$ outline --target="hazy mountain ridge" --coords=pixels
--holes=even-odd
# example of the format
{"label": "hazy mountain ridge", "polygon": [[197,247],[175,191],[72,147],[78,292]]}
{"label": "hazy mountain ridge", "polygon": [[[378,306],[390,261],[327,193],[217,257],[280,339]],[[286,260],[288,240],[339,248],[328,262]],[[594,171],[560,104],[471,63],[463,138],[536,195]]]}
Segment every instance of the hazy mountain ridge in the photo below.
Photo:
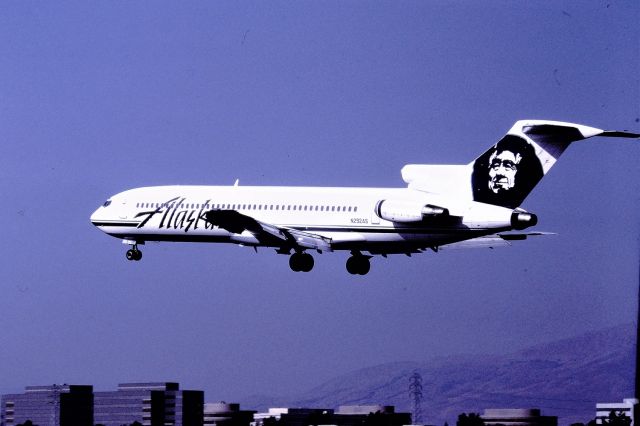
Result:
{"label": "hazy mountain ridge", "polygon": [[575,422],[586,422],[595,416],[595,403],[620,401],[633,395],[635,347],[635,324],[625,324],[569,338],[537,345],[506,355],[457,356],[436,358],[423,362],[398,362],[363,368],[328,381],[296,397],[288,398],[251,397],[242,404],[255,410],[276,406],[333,408],[347,404],[376,404],[395,405],[398,411],[410,411],[409,378],[414,370],[419,371],[423,379],[423,421],[438,425],[448,422],[454,425],[458,414],[464,412],[481,412],[486,408],[530,407],[541,408],[544,415],[557,415],[562,426]]}

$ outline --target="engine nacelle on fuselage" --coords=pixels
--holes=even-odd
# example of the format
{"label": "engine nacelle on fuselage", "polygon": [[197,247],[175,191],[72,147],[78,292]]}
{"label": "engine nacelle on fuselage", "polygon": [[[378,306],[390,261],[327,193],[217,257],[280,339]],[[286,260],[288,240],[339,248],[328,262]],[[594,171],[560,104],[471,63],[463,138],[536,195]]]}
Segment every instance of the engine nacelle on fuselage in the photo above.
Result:
{"label": "engine nacelle on fuselage", "polygon": [[513,209],[476,202],[471,202],[462,216],[462,225],[471,229],[509,229],[522,230],[536,225],[538,220],[536,215],[520,209],[513,210]]}
{"label": "engine nacelle on fuselage", "polygon": [[398,223],[405,223],[420,222],[428,218],[448,216],[449,213],[447,209],[432,205],[418,203],[414,201],[394,200],[381,200],[376,203],[375,214],[382,219]]}
{"label": "engine nacelle on fuselage", "polygon": [[[516,210],[484,203],[472,202],[456,206],[450,213],[449,209],[430,204],[426,204],[411,200],[391,200],[381,200],[376,203],[375,214],[382,219],[396,223],[421,223],[430,219],[459,218],[458,226],[468,229],[497,229],[506,230],[511,229],[522,230],[537,224],[537,216],[520,209]],[[450,226],[457,226],[452,223],[444,222],[438,222]]]}

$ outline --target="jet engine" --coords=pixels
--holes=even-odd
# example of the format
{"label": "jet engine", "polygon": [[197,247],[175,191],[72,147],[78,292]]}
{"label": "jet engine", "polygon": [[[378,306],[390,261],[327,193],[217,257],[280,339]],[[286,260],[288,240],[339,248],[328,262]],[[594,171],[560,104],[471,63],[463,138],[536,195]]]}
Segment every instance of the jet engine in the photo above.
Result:
{"label": "jet engine", "polygon": [[537,225],[538,220],[536,215],[531,213],[514,211],[511,216],[511,224],[514,229],[519,230],[523,230],[529,227]]}
{"label": "jet engine", "polygon": [[382,219],[394,222],[403,223],[420,222],[426,219],[430,218],[448,216],[449,212],[447,209],[429,204],[422,204],[410,201],[398,200],[381,200],[376,203],[375,211],[376,215]]}

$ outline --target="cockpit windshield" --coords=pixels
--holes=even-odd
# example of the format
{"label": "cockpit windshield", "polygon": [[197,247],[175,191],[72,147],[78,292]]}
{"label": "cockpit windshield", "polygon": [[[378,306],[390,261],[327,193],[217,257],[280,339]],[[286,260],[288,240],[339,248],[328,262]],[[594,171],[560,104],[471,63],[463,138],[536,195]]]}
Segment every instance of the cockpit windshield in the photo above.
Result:
{"label": "cockpit windshield", "polygon": [[108,200],[104,202],[103,207],[106,207],[110,205],[112,201],[110,200]]}

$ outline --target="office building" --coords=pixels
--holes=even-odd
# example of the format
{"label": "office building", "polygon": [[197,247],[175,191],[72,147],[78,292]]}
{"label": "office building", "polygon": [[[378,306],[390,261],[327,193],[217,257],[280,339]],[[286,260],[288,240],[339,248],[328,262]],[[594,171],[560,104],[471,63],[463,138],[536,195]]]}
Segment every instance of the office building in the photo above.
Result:
{"label": "office building", "polygon": [[34,425],[43,426],[93,426],[93,386],[71,385],[39,386],[26,387],[24,394],[11,394],[3,395],[1,401],[0,426],[15,426],[30,420]]}
{"label": "office building", "polygon": [[240,410],[239,404],[233,403],[217,402],[219,403],[205,403],[204,410],[204,425],[229,426],[249,426],[253,420],[253,417],[256,411],[244,410]]}
{"label": "office building", "polygon": [[111,426],[129,425],[136,421],[145,426],[203,426],[204,392],[200,391],[179,390],[179,383],[132,383],[118,384],[118,391],[100,392],[94,392],[94,417],[96,425]]}
{"label": "office building", "polygon": [[613,411],[617,415],[623,414],[631,419],[631,426],[635,425],[634,407],[639,403],[638,399],[632,398],[625,398],[622,402],[614,403],[596,403],[596,422],[598,425],[602,425],[604,419],[608,419],[610,414]]}
{"label": "office building", "polygon": [[354,405],[352,406],[340,406],[337,410],[318,408],[270,408],[268,412],[255,414],[252,426],[267,426],[277,421],[279,426],[335,425],[340,426],[352,426],[361,425],[366,422],[389,426],[399,426],[411,424],[411,413],[396,413],[393,406],[371,405]]}
{"label": "office building", "polygon": [[481,417],[486,426],[496,425],[513,426],[557,426],[558,420],[556,416],[542,416],[539,409],[514,409],[510,408],[506,409],[492,409],[485,409]]}
{"label": "office building", "polygon": [[338,407],[333,416],[333,424],[341,426],[351,426],[360,425],[364,422],[368,421],[377,424],[392,426],[410,425],[412,422],[411,413],[395,413],[395,406],[373,405],[345,405]]}
{"label": "office building", "polygon": [[321,424],[325,425],[334,424],[329,421],[316,422],[317,419],[333,415],[333,410],[328,409],[306,408],[270,408],[267,412],[254,414],[254,421],[251,426],[263,426],[273,424],[276,420],[280,426],[306,426],[310,424]]}

